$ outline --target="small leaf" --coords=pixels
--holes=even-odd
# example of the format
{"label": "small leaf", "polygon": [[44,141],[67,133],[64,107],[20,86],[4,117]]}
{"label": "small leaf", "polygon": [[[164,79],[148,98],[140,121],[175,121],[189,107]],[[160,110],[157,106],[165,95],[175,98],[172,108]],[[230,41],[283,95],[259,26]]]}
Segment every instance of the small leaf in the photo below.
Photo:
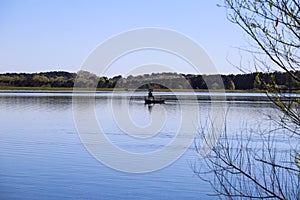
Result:
{"label": "small leaf", "polygon": [[269,2],[270,9],[272,10],[273,4],[272,0],[271,2]]}
{"label": "small leaf", "polygon": [[290,17],[294,17],[295,10],[293,9],[291,9],[291,12]]}
{"label": "small leaf", "polygon": [[250,23],[250,27],[252,28],[256,28],[258,26],[254,23]]}

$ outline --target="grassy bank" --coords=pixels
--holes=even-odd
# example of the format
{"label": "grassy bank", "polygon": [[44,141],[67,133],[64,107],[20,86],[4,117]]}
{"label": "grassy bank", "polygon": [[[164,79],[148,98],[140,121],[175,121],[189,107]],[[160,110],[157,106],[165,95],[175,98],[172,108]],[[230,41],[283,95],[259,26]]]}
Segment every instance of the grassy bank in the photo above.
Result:
{"label": "grassy bank", "polygon": [[[24,87],[4,86],[0,86],[0,91],[3,90],[16,90],[16,91],[20,90],[24,90],[41,91],[72,91],[74,87]],[[171,89],[173,90],[167,89],[155,89],[154,93],[155,92],[224,92],[224,90],[210,90],[210,91],[202,89]],[[266,91],[256,89],[253,89],[249,90],[225,90],[226,93],[263,93]],[[132,91],[131,89],[119,88],[97,88],[96,92],[97,91]],[[94,91],[94,89],[92,88],[81,88],[78,90],[87,91]],[[288,93],[300,93],[300,90],[293,90],[291,91],[285,91]],[[147,90],[145,89],[139,89],[135,91],[147,92]]]}

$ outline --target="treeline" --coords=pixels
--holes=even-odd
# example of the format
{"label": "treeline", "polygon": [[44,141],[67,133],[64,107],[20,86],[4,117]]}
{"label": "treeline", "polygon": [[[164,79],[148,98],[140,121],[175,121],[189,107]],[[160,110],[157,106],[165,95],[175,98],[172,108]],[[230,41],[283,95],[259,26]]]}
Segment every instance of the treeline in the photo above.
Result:
{"label": "treeline", "polygon": [[[97,75],[84,71],[80,71],[77,73],[72,73],[61,71],[55,71],[51,72],[31,73],[10,73],[0,74],[0,86],[25,87],[72,88],[76,78],[76,87],[89,88],[95,87],[100,88],[123,88],[127,89],[146,88],[150,87],[159,88],[184,89],[188,88],[199,89],[207,89],[207,84],[209,84],[212,89],[222,89],[223,87],[228,90],[241,90],[262,89],[264,84],[275,84],[282,89],[291,90],[300,90],[300,83],[291,78],[292,77],[285,72],[261,73],[255,73],[231,75],[221,75],[222,82],[220,82],[219,75],[200,75],[188,74],[166,73],[156,73],[134,76],[122,77],[121,75],[110,78],[104,76],[98,77]],[[295,76],[300,77],[300,71],[293,72]]]}
{"label": "treeline", "polygon": [[4,86],[23,87],[73,87],[75,78],[76,78],[77,73],[72,73],[61,71],[55,71],[53,72],[29,73],[10,73],[0,74],[0,86]]}

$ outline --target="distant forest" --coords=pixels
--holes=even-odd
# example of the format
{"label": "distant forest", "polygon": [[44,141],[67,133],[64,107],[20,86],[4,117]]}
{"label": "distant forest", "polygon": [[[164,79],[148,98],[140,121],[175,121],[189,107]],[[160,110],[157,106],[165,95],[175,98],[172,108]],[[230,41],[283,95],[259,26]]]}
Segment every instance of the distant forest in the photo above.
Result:
{"label": "distant forest", "polygon": [[[23,87],[37,87],[60,88],[70,88],[74,86],[75,79],[77,78],[76,86],[84,88],[90,88],[97,85],[97,88],[115,88],[134,89],[138,85],[142,88],[146,88],[150,87],[163,89],[167,87],[171,89],[186,89],[186,84],[182,82],[183,78],[188,85],[194,89],[207,89],[206,83],[210,84],[213,89],[222,89],[222,84],[223,84],[226,90],[242,90],[263,89],[261,82],[268,84],[275,84],[282,89],[291,90],[300,90],[300,84],[296,82],[285,72],[260,73],[255,73],[231,75],[221,75],[223,83],[219,83],[217,80],[217,75],[200,75],[188,74],[166,73],[156,73],[134,76],[122,77],[121,75],[110,78],[102,76],[100,77],[94,74],[84,71],[80,71],[77,73],[71,73],[63,71],[51,71],[53,72],[29,73],[10,73],[0,74],[0,86]],[[300,77],[300,71],[293,72],[296,76]]]}

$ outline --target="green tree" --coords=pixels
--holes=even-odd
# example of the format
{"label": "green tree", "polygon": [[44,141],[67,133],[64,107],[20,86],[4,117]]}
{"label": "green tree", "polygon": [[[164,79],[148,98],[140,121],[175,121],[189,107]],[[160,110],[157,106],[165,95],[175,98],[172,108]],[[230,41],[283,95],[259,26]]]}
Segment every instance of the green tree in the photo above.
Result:
{"label": "green tree", "polygon": [[44,75],[41,75],[35,74],[32,79],[33,83],[34,86],[37,87],[45,86],[49,86],[49,82],[50,82],[49,78]]}
{"label": "green tree", "polygon": [[76,87],[89,88],[96,88],[98,84],[98,79],[97,75],[94,74],[90,72],[81,70],[77,73],[76,80],[76,82],[79,84],[76,84]]}

